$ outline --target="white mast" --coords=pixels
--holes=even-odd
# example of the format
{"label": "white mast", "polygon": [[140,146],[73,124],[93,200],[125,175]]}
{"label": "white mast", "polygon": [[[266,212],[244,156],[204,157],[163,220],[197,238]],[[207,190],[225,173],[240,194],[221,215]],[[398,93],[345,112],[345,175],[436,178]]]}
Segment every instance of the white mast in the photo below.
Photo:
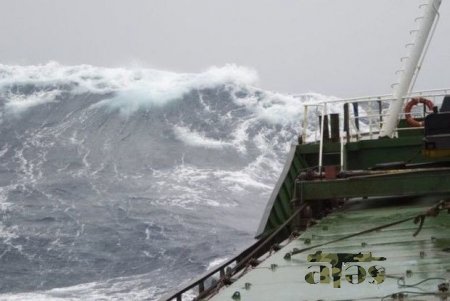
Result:
{"label": "white mast", "polygon": [[399,115],[402,109],[404,101],[403,97],[404,97],[410,92],[412,81],[414,77],[420,69],[420,63],[423,58],[423,53],[438,14],[438,10],[441,4],[442,0],[427,0],[426,4],[421,5],[425,10],[423,17],[419,18],[421,23],[417,31],[415,32],[412,43],[406,45],[409,49],[408,55],[402,59],[403,64],[403,68],[399,73],[399,79],[394,88],[393,95],[395,99],[390,105],[388,113],[380,132],[380,137],[393,137],[395,129],[398,123]]}

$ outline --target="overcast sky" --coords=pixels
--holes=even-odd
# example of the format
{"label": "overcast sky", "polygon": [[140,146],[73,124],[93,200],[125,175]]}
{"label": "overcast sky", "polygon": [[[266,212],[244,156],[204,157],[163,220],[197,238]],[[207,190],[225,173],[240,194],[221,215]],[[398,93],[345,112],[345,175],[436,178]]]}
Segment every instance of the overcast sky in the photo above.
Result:
{"label": "overcast sky", "polygon": [[[410,41],[409,31],[415,27],[414,19],[422,13],[417,6],[425,0],[0,0],[0,62],[6,64],[36,64],[56,61],[65,64],[89,64],[101,66],[124,67],[135,66],[182,72],[199,72],[213,65],[220,66],[229,63],[247,66],[257,70],[261,79],[259,87],[282,92],[315,92],[343,97],[384,93],[391,93],[390,85],[395,79],[394,73],[400,66],[399,58],[405,54],[404,45]],[[418,83],[418,88],[440,88],[450,86],[450,4],[444,0],[440,10],[442,16]]]}

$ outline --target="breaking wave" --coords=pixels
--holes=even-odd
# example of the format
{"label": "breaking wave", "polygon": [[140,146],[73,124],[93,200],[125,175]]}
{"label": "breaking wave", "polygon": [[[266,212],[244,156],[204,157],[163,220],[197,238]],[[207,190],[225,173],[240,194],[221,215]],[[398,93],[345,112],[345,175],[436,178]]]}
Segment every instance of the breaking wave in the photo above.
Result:
{"label": "breaking wave", "polygon": [[146,69],[103,68],[86,65],[66,66],[53,62],[44,65],[28,66],[0,65],[0,262],[3,272],[0,276],[0,300],[93,300],[101,298],[112,300],[155,300],[164,292],[234,254],[250,242],[268,197],[281,170],[290,144],[296,140],[302,117],[302,101],[324,98],[316,93],[296,97],[257,89],[258,76],[254,70],[234,65],[211,68],[199,74],[184,74]]}

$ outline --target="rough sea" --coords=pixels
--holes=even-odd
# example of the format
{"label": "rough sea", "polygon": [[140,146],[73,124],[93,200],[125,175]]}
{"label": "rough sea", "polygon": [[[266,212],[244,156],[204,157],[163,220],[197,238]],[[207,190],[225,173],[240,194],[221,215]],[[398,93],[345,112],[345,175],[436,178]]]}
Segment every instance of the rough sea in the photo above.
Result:
{"label": "rough sea", "polygon": [[66,66],[53,62],[44,65],[26,66],[0,65],[0,300],[156,300],[166,292],[228,259],[251,244],[266,203],[282,169],[290,145],[296,141],[302,118],[302,102],[322,97],[313,93],[295,97],[257,89],[258,76],[254,70],[234,65],[214,67],[198,74],[184,74],[145,69],[100,68],[88,65]]}

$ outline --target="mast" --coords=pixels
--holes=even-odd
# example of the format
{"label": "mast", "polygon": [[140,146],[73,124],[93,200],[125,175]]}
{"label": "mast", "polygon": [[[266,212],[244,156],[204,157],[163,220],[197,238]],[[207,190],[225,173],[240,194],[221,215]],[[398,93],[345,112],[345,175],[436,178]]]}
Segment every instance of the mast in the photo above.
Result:
{"label": "mast", "polygon": [[439,14],[438,11],[441,4],[442,0],[427,0],[427,3],[420,6],[420,7],[424,7],[424,13],[422,17],[415,20],[421,20],[418,30],[414,34],[412,42],[406,46],[409,50],[407,56],[403,58],[402,57],[403,67],[399,72],[398,83],[395,84],[393,92],[394,101],[390,105],[387,117],[386,117],[380,132],[380,137],[393,137],[399,119],[399,115],[402,109],[404,101],[404,97],[409,93],[412,88],[414,78],[420,69],[420,64],[423,59],[428,39]]}

